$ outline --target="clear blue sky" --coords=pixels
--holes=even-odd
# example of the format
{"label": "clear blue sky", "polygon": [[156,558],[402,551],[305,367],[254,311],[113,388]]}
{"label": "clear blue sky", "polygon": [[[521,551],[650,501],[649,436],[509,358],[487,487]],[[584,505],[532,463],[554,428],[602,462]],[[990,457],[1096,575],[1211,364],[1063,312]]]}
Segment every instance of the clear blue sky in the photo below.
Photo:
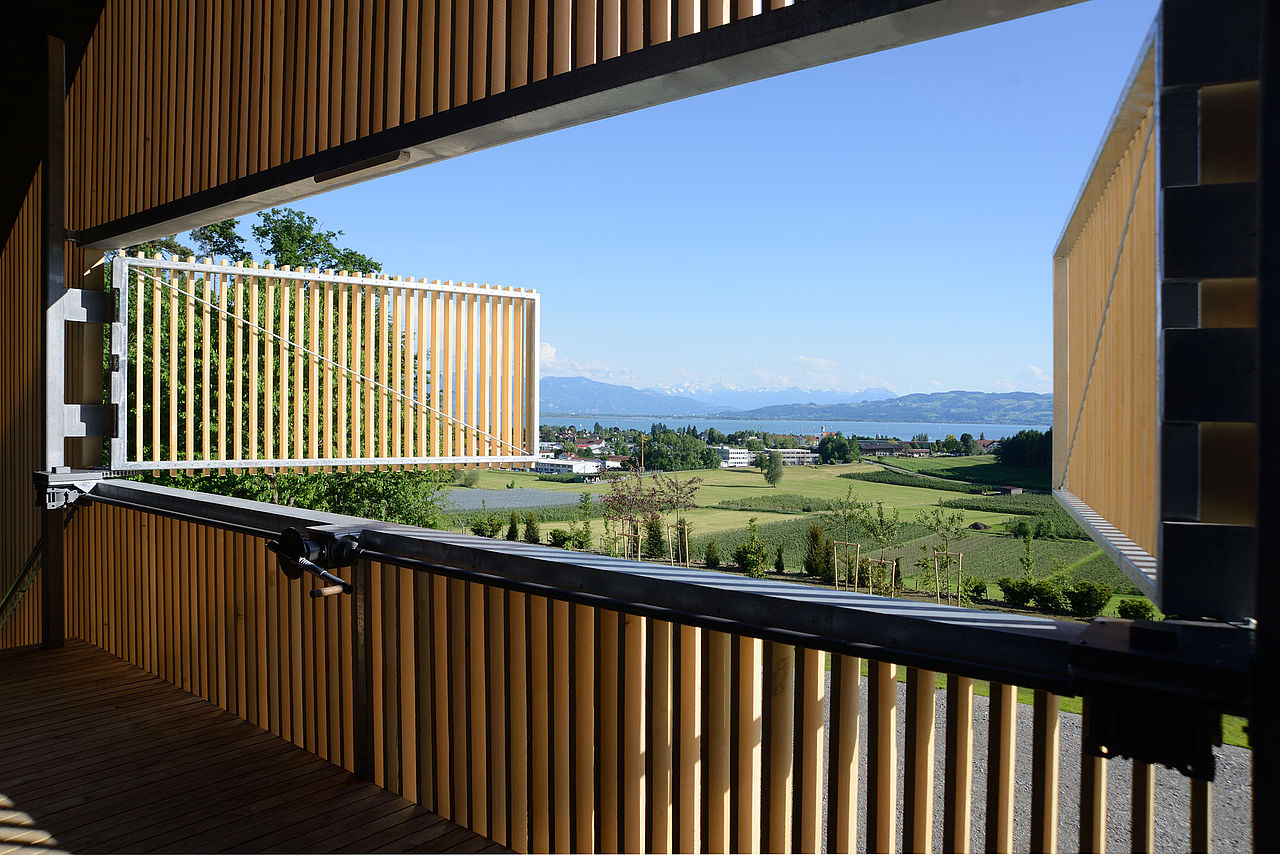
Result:
{"label": "clear blue sky", "polygon": [[342,243],[378,258],[388,273],[535,288],[542,293],[543,375],[576,375],[639,386],[719,383],[742,388],[796,386],[851,390],[884,385],[900,394],[950,389],[1051,391],[1051,252],[1155,13],[1158,0],[1093,0],[1078,6],[720,91],[473,154],[304,200],[296,205],[345,233]]}

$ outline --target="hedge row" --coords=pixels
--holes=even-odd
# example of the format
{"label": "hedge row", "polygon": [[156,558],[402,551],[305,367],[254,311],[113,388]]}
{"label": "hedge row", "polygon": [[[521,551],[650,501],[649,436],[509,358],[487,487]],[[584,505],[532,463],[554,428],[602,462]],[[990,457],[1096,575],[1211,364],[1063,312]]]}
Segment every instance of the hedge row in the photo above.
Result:
{"label": "hedge row", "polygon": [[[578,519],[581,513],[578,504],[563,504],[557,505],[514,509],[522,525],[527,516],[531,514],[538,523]],[[443,527],[448,530],[469,529],[474,522],[482,518],[495,516],[501,518],[505,526],[513,509],[490,509],[448,513],[443,515]],[[600,519],[604,517],[603,505],[593,501],[591,519]]]}
{"label": "hedge row", "polygon": [[839,477],[863,481],[962,493],[980,492],[981,488],[971,484],[886,470],[842,473]]}
{"label": "hedge row", "polygon": [[968,510],[1036,517],[1026,525],[1019,525],[1015,532],[1019,537],[1029,533],[1038,538],[1052,537],[1085,540],[1089,538],[1067,511],[1049,495],[1021,494],[1001,496],[967,496],[943,501],[944,506]]}
{"label": "hedge row", "polygon": [[720,509],[775,512],[792,514],[821,512],[829,509],[829,503],[824,499],[809,497],[797,494],[771,494],[767,495],[724,500],[713,506]]}

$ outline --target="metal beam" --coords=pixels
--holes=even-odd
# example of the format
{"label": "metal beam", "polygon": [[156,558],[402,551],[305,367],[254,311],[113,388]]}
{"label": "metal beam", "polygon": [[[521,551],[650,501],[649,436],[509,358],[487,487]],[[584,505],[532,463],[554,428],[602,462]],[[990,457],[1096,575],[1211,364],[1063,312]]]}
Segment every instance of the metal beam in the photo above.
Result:
{"label": "metal beam", "polygon": [[[66,341],[62,299],[65,294],[65,55],[63,41],[50,35],[47,40],[45,111],[46,139],[42,186],[43,239],[41,246],[42,302],[45,312],[42,370],[44,397],[43,455],[44,467],[49,472],[64,469],[64,409]],[[64,597],[65,577],[63,539],[65,510],[61,509],[41,510],[42,546],[42,646],[49,649],[63,646],[65,636],[64,617]]]}

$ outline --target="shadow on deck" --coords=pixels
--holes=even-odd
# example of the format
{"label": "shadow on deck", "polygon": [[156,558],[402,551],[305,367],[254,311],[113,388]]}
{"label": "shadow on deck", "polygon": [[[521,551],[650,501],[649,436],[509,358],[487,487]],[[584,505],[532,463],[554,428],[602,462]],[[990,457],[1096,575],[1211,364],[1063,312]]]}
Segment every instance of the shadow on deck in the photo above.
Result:
{"label": "shadow on deck", "polygon": [[417,806],[88,644],[73,641],[59,651],[27,649],[0,654],[0,855],[12,852],[325,852],[506,852],[493,842]]}

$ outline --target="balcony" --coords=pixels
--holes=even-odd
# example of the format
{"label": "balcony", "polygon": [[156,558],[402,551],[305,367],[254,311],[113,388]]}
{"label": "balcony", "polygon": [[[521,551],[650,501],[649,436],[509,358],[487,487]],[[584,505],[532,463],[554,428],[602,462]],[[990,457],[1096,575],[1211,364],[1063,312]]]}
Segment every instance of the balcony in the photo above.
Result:
{"label": "balcony", "polygon": [[[24,748],[0,764],[0,789],[31,822],[65,848],[330,849],[507,847],[520,851],[971,851],[1153,849],[1157,787],[1152,760],[1176,764],[1192,775],[1158,798],[1190,805],[1186,827],[1164,830],[1193,851],[1211,851],[1212,742],[1221,712],[1248,713],[1248,633],[1210,627],[1072,623],[939,606],[634,562],[315,513],[127,482],[101,482],[78,505],[67,527],[65,624],[75,641],[63,651],[5,653],[3,738]],[[314,598],[279,571],[266,541],[289,527],[309,528],[313,538],[356,537],[361,551],[355,564],[333,570],[353,582],[354,594]],[[1129,832],[1107,812],[1108,767],[1133,754]],[[83,826],[59,829],[56,818],[82,815],[63,805],[102,789],[128,795],[127,815],[89,808]],[[1084,695],[1083,752],[1061,757],[1061,696]],[[1017,686],[1033,691],[1030,760],[1018,756]],[[74,787],[23,790],[33,763]],[[174,793],[174,809],[147,807],[147,786]],[[77,742],[39,742],[72,730]],[[989,701],[975,697],[975,683],[989,683]],[[218,824],[218,816],[253,818],[251,823]],[[1078,774],[1079,800],[1062,797]],[[176,747],[198,725],[202,738]]]}

